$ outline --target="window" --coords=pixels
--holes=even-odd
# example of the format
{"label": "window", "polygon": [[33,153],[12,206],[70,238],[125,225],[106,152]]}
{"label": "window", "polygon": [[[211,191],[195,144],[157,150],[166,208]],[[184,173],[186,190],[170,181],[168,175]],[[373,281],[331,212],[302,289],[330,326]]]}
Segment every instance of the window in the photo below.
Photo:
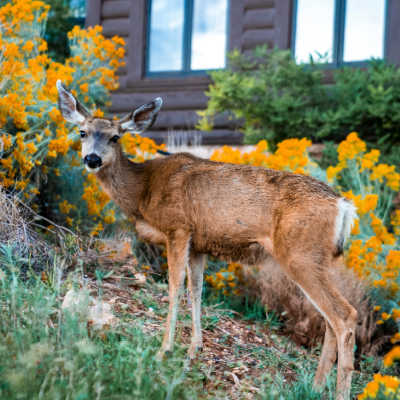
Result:
{"label": "window", "polygon": [[85,26],[84,25],[86,14],[86,0],[70,0],[69,6],[70,8],[70,15],[72,20],[77,24],[81,26]]}
{"label": "window", "polygon": [[297,62],[309,62],[311,55],[315,61],[321,57],[325,61],[337,66],[344,63],[365,61],[371,58],[384,58],[384,52],[386,0],[294,0],[294,7],[293,51]]}
{"label": "window", "polygon": [[170,74],[195,73],[201,71],[225,67],[227,33],[227,18],[228,0],[150,0],[149,9],[147,47],[147,74]]}

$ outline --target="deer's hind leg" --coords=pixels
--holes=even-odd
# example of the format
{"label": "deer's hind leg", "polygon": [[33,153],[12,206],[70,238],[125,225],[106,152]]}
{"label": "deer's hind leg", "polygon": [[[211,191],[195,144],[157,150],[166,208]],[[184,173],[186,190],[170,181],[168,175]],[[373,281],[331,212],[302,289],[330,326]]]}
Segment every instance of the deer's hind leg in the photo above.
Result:
{"label": "deer's hind leg", "polygon": [[326,327],[324,341],[321,353],[319,364],[315,376],[314,383],[314,387],[317,388],[321,387],[324,383],[328,375],[336,361],[337,357],[337,343],[335,333],[327,320],[325,318],[325,325]]}
{"label": "deer's hind leg", "polygon": [[[336,400],[346,400],[350,398],[350,391],[352,372],[354,368],[354,350],[357,316],[357,312],[348,302],[337,289],[330,280],[325,269],[330,267],[330,265],[323,266],[313,260],[313,255],[307,256],[303,254],[299,254],[295,255],[292,253],[285,263],[280,264],[289,277],[298,285],[313,304],[324,317],[327,322],[331,327],[336,337],[338,348],[338,367],[336,395]],[[333,337],[328,330],[328,336],[322,353],[322,357],[316,378],[321,379],[323,375],[327,374],[332,366],[333,353],[335,352]]]}
{"label": "deer's hind leg", "polygon": [[198,254],[193,252],[190,253],[189,266],[187,267],[188,277],[188,286],[191,299],[192,315],[192,333],[191,344],[189,350],[189,357],[193,360],[197,351],[202,348],[201,314],[201,302],[203,282],[203,276],[206,257],[204,254]]}

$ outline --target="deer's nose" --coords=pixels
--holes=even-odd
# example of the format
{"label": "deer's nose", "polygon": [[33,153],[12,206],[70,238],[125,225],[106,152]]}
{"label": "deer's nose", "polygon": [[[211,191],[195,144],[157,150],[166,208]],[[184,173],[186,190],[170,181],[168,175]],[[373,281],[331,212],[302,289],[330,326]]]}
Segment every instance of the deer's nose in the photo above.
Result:
{"label": "deer's nose", "polygon": [[84,163],[91,168],[95,169],[96,168],[100,167],[102,165],[102,161],[100,157],[93,153],[92,154],[86,155],[84,158]]}

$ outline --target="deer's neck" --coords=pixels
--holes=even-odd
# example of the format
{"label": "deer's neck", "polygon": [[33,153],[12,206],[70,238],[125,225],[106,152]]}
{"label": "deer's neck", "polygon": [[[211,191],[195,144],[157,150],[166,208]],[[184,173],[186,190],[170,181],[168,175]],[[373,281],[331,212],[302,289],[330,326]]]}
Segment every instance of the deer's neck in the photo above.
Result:
{"label": "deer's neck", "polygon": [[115,162],[110,165],[103,168],[97,173],[97,177],[103,189],[116,204],[120,206],[123,212],[129,217],[134,217],[138,216],[138,208],[139,202],[144,186],[144,169],[143,164],[131,162],[123,153],[119,148]]}

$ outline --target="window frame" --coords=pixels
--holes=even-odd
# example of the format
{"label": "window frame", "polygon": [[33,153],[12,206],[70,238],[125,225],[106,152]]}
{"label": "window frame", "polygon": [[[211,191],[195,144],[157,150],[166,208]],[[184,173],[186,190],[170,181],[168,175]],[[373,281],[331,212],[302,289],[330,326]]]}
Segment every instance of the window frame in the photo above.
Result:
{"label": "window frame", "polygon": [[[153,0],[147,0],[146,21],[146,30],[145,35],[146,39],[145,52],[145,65],[144,69],[145,77],[177,77],[200,76],[204,76],[210,71],[222,69],[225,68],[203,69],[192,70],[191,68],[193,27],[194,13],[194,0],[184,0],[183,27],[182,54],[182,70],[150,71],[150,45],[151,23],[151,13]],[[225,55],[225,62],[229,47],[230,29],[230,22],[229,18],[230,14],[231,0],[227,0],[226,19],[226,32]]]}
{"label": "window frame", "polygon": [[[343,57],[344,55],[345,28],[346,18],[346,12],[347,0],[334,0],[334,20],[333,25],[334,29],[333,36],[333,47],[332,62],[321,64],[321,67],[332,69],[339,68],[344,66],[363,67],[368,66],[369,59],[354,61],[344,61]],[[387,44],[389,33],[389,16],[388,12],[389,6],[389,0],[384,0],[384,26],[383,33],[383,53],[382,60],[387,60]],[[292,21],[291,44],[291,49],[292,57],[295,59],[297,19],[298,9],[298,0],[293,0],[292,7]]]}

